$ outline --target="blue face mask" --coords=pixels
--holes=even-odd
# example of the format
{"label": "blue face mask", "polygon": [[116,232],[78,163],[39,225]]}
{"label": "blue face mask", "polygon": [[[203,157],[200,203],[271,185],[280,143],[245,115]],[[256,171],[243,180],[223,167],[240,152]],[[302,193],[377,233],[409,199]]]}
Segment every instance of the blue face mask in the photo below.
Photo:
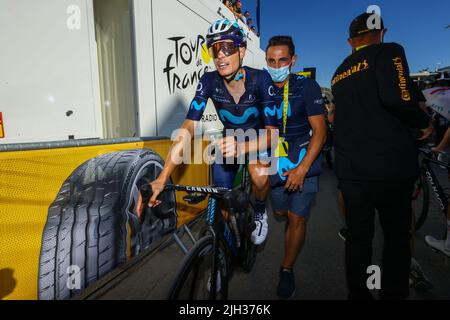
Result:
{"label": "blue face mask", "polygon": [[285,81],[289,75],[290,73],[290,66],[287,66],[277,69],[269,67],[268,66],[268,71],[272,79],[275,83],[279,83]]}

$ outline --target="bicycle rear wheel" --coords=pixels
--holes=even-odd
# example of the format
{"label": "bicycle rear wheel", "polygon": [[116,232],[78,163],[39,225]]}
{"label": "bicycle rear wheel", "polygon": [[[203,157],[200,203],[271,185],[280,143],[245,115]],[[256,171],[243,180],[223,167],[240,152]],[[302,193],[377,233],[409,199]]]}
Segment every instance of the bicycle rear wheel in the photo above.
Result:
{"label": "bicycle rear wheel", "polygon": [[[220,244],[218,247],[218,253],[214,256],[214,238],[210,235],[206,235],[197,242],[185,258],[181,266],[170,289],[168,300],[226,300],[228,292],[228,280],[227,265],[226,261],[227,257],[225,251]],[[213,274],[212,270],[214,261],[217,263],[217,271],[216,275],[217,283],[216,295],[214,296],[211,291],[211,281]]]}
{"label": "bicycle rear wheel", "polygon": [[421,173],[419,177],[415,183],[412,198],[412,207],[415,223],[415,231],[419,230],[423,225],[426,219],[428,213],[429,205],[429,190],[426,177],[424,173]]}

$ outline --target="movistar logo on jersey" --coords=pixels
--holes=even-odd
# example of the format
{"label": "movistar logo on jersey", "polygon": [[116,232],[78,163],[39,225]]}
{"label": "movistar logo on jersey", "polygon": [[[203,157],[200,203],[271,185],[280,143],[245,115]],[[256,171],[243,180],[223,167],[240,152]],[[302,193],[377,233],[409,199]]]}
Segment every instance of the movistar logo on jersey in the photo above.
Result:
{"label": "movistar logo on jersey", "polygon": [[194,100],[191,105],[191,108],[193,108],[198,111],[201,111],[206,108],[206,102],[204,101],[199,104],[198,103],[198,102]]}
{"label": "movistar logo on jersey", "polygon": [[[283,119],[284,103],[283,101],[279,108],[276,105],[271,108],[270,107],[266,107],[264,110],[266,116],[277,116],[277,119]],[[291,115],[291,105],[292,104],[288,103],[288,109],[287,114],[289,118]]]}
{"label": "movistar logo on jersey", "polygon": [[255,116],[253,117],[256,118],[259,116],[259,112],[257,108],[255,107],[251,107],[246,110],[242,116],[237,116],[228,111],[223,109],[219,111],[219,116],[223,123],[224,122],[228,122],[237,125],[241,125],[247,123],[251,116]]}
{"label": "movistar logo on jersey", "polygon": [[306,148],[302,148],[299,155],[298,161],[297,163],[293,163],[288,157],[282,157],[278,158],[278,174],[281,180],[285,181],[288,177],[283,176],[284,173],[295,168],[300,165],[301,162],[305,156],[307,152]]}

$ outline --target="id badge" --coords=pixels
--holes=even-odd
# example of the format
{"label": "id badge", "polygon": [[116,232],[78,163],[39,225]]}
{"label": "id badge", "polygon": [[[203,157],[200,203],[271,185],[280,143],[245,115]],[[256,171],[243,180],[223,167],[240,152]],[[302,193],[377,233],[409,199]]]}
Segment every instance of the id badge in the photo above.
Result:
{"label": "id badge", "polygon": [[278,145],[275,151],[275,156],[278,157],[288,157],[288,151],[289,147],[288,142],[283,139],[285,138],[280,137],[279,140]]}

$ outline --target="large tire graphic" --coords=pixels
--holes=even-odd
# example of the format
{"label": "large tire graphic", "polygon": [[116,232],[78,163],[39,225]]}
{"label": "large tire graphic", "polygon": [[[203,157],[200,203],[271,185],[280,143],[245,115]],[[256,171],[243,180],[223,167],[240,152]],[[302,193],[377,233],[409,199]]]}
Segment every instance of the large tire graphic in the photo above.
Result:
{"label": "large tire graphic", "polygon": [[[91,159],[76,169],[64,183],[55,200],[49,208],[47,221],[43,233],[39,266],[38,291],[39,299],[47,300],[54,299],[67,299],[75,295],[131,257],[136,255],[157,242],[163,235],[173,231],[177,227],[175,192],[166,192],[161,197],[163,204],[156,209],[150,209],[140,223],[135,212],[135,207],[140,185],[154,180],[163,169],[163,161],[154,151],[143,149],[110,153]],[[72,277],[79,269],[77,281],[71,285]]]}

